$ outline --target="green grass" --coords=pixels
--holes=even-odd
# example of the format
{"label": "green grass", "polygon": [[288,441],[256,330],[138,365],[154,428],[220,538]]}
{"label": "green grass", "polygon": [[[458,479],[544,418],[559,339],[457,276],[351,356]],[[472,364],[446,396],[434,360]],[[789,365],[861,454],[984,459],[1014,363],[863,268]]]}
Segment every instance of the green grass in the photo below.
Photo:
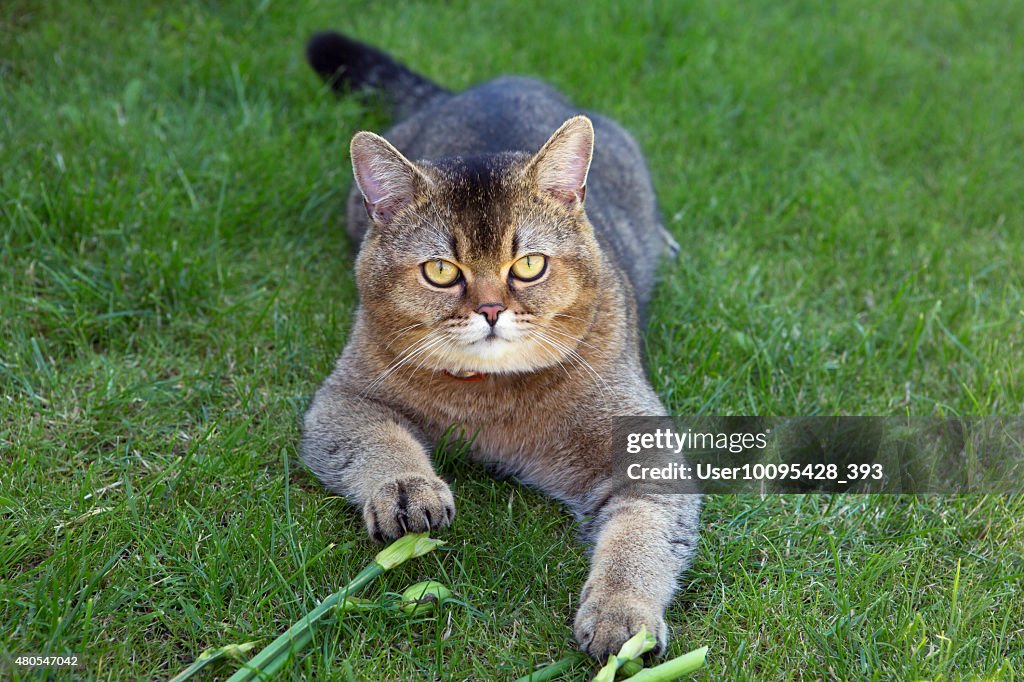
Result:
{"label": "green grass", "polygon": [[[94,3],[12,0],[0,6],[0,675],[32,680],[51,673],[4,667],[4,659],[27,653],[78,653],[84,679],[167,679],[207,648],[254,640],[267,643],[358,571],[375,554],[355,510],[322,490],[297,460],[298,417],[344,343],[355,303],[350,248],[342,228],[349,137],[356,129],[383,127],[381,116],[329,96],[302,62],[302,42],[312,30],[334,26],[375,42],[456,89],[506,71],[537,75],[564,89],[581,106],[608,113],[632,130],[647,153],[667,223],[685,250],[666,270],[646,341],[653,382],[672,412],[717,414],[1021,414],[1024,409],[1024,116],[1024,4],[1004,2],[640,2],[618,10],[606,3],[328,2]],[[700,679],[1010,679],[1024,670],[1024,498],[821,497],[711,498],[699,557],[670,613],[674,655],[705,644],[712,648]],[[376,612],[330,627],[285,679],[447,679],[511,679],[572,649],[571,621],[587,564],[570,519],[558,505],[514,483],[493,481],[457,453],[445,451],[440,465],[460,505],[449,547],[388,574],[374,595],[429,577],[450,584],[468,606],[410,623]]]}

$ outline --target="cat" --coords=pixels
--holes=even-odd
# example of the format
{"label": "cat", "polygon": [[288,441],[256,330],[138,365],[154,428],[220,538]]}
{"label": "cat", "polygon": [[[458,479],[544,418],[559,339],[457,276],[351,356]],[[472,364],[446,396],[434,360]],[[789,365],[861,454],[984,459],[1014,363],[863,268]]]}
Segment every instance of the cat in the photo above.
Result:
{"label": "cat", "polygon": [[573,630],[580,649],[603,661],[643,626],[657,636],[659,652],[666,646],[665,611],[696,549],[701,501],[698,495],[635,495],[613,485],[611,423],[616,415],[665,415],[665,410],[645,376],[640,350],[640,320],[651,296],[659,258],[677,248],[660,221],[651,181],[638,145],[622,127],[603,116],[581,113],[559,92],[544,83],[521,77],[501,77],[457,93],[448,91],[372,47],[331,31],[313,35],[306,48],[309,65],[338,91],[382,96],[399,122],[382,136],[358,131],[350,146],[355,181],[347,207],[347,230],[359,247],[355,273],[360,302],[349,339],[334,369],[316,393],[303,420],[302,460],[326,487],[361,507],[369,535],[381,542],[409,532],[446,528],[455,517],[455,503],[448,485],[434,472],[429,454],[433,443],[454,423],[473,436],[473,457],[562,501],[581,520],[584,539],[592,545],[590,573],[583,587]]}

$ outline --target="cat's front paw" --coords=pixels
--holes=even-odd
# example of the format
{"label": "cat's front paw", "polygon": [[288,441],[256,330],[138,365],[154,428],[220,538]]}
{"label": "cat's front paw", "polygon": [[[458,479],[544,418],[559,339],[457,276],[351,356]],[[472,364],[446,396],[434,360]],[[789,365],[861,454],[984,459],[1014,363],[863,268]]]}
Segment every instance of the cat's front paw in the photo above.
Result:
{"label": "cat's front paw", "polygon": [[447,484],[439,478],[419,475],[408,475],[383,484],[373,492],[364,504],[363,513],[369,534],[374,539],[381,542],[397,538],[408,532],[420,532],[447,527],[455,516],[454,498]]}
{"label": "cat's front paw", "polygon": [[584,590],[582,601],[575,620],[574,634],[581,650],[600,661],[605,662],[609,655],[616,654],[624,643],[644,626],[656,636],[658,644],[654,650],[655,655],[664,652],[667,639],[667,628],[661,607],[649,602],[639,595],[614,591],[608,588],[587,586]]}

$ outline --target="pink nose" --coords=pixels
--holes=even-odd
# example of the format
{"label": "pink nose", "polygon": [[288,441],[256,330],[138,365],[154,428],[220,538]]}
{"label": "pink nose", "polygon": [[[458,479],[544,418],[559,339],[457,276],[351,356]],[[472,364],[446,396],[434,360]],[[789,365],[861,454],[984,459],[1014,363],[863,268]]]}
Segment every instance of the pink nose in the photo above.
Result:
{"label": "pink nose", "polygon": [[499,314],[506,309],[506,306],[498,303],[487,303],[479,306],[475,311],[483,315],[484,315],[489,325],[493,326],[497,323]]}

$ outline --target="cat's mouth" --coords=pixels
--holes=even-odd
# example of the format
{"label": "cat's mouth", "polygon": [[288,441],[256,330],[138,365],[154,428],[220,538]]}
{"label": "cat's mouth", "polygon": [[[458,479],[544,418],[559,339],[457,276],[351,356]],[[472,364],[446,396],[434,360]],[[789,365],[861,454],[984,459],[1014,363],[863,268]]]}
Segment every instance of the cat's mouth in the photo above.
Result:
{"label": "cat's mouth", "polygon": [[525,349],[520,340],[507,338],[498,331],[493,330],[473,341],[463,343],[457,358],[453,358],[455,363],[459,365],[456,369],[460,370],[484,372],[499,372],[513,367],[519,364],[520,356]]}
{"label": "cat's mouth", "polygon": [[452,373],[471,372],[491,374],[516,373],[535,370],[551,364],[550,348],[536,341],[530,329],[503,319],[493,326],[488,326],[481,318],[468,327],[461,328],[441,355],[435,369]]}
{"label": "cat's mouth", "polygon": [[474,348],[485,347],[490,345],[504,343],[513,343],[521,337],[514,332],[497,326],[491,327],[481,334],[475,339],[467,343],[467,347]]}
{"label": "cat's mouth", "polygon": [[469,349],[475,349],[490,348],[502,345],[513,345],[514,341],[506,338],[495,333],[491,332],[490,334],[469,344]]}

